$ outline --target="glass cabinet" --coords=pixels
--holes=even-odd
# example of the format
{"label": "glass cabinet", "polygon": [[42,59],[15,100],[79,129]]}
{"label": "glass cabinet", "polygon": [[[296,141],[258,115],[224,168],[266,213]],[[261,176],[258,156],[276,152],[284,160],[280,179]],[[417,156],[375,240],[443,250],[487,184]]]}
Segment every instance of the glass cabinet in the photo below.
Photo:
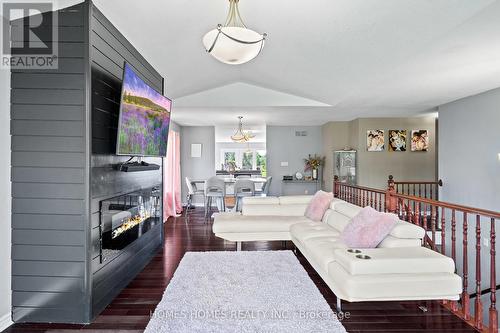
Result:
{"label": "glass cabinet", "polygon": [[357,185],[356,172],[356,150],[343,150],[339,151],[334,151],[334,175],[338,176],[340,181],[346,183],[353,185]]}

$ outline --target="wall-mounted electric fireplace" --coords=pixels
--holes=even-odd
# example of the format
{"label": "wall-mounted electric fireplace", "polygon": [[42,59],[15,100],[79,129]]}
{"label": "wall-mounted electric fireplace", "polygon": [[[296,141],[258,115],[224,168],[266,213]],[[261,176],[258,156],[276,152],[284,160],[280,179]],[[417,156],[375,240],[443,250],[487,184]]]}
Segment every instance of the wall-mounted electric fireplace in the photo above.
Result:
{"label": "wall-mounted electric fireplace", "polygon": [[161,205],[160,203],[161,193],[158,187],[154,187],[148,189],[137,191],[105,200],[100,202],[100,231],[101,237],[100,252],[101,262],[107,260],[116,255],[122,250],[142,236],[155,226],[161,223]]}

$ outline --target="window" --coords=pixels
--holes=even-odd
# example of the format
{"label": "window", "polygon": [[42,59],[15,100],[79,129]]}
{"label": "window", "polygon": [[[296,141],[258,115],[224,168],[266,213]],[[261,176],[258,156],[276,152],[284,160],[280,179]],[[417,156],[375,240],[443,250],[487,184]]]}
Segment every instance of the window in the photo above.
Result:
{"label": "window", "polygon": [[247,151],[243,153],[242,164],[242,169],[245,170],[253,170],[254,168],[253,158],[254,154],[253,151]]}
{"label": "window", "polygon": [[236,153],[234,152],[224,152],[224,164],[227,165],[231,163],[236,163]]}
{"label": "window", "polygon": [[257,151],[256,154],[256,167],[261,170],[261,173],[263,177],[266,177],[267,175],[266,151]]}
{"label": "window", "polygon": [[263,176],[265,176],[266,168],[266,150],[246,149],[222,149],[221,152],[221,159],[226,167],[230,163],[235,163],[236,167],[242,170],[255,170],[259,169],[263,172]]}

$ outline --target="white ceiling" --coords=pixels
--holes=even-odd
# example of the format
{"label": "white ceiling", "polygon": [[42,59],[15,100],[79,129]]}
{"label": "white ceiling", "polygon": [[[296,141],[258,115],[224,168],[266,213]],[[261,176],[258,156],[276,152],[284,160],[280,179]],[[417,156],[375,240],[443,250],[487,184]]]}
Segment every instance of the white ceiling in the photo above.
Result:
{"label": "white ceiling", "polygon": [[249,123],[281,125],[317,125],[332,120],[349,120],[357,117],[400,116],[417,114],[447,102],[500,86],[500,1],[490,0],[268,0],[240,0],[240,8],[243,18],[248,26],[269,36],[262,54],[252,62],[238,66],[224,65],[205,53],[201,41],[202,36],[226,18],[227,0],[151,0],[147,1],[125,0],[94,0],[96,4],[167,80],[166,94],[174,99],[173,118],[182,125],[217,125],[234,123],[237,115],[243,115]]}

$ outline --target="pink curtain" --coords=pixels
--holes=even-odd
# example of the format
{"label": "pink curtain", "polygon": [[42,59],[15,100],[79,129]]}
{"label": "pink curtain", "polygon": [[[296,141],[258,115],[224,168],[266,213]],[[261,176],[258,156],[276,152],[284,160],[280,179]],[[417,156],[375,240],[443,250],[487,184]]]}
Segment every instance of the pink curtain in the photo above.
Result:
{"label": "pink curtain", "polygon": [[163,201],[163,210],[164,220],[171,216],[176,216],[182,212],[181,193],[181,182],[180,159],[180,133],[173,131],[169,131],[167,147],[167,155],[164,161],[164,178]]}

